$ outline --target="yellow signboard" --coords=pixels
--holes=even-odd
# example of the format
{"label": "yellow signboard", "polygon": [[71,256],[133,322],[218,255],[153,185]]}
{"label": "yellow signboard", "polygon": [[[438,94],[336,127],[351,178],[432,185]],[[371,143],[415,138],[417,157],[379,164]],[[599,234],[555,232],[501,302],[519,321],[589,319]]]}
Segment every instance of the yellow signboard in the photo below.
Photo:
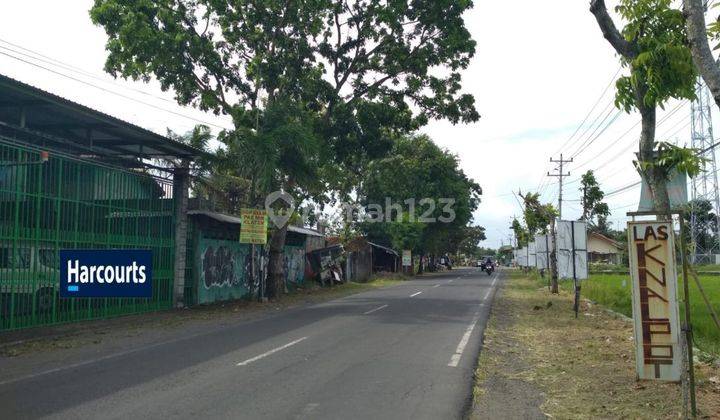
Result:
{"label": "yellow signboard", "polygon": [[241,210],[241,225],[239,242],[243,243],[260,244],[266,244],[267,240],[267,232],[268,228],[267,215],[266,210],[245,208]]}
{"label": "yellow signboard", "polygon": [[638,378],[673,381],[679,381],[681,374],[681,350],[679,342],[679,321],[677,297],[677,278],[673,228],[671,222],[628,222],[628,239],[632,284],[634,330],[636,343],[636,367]]}

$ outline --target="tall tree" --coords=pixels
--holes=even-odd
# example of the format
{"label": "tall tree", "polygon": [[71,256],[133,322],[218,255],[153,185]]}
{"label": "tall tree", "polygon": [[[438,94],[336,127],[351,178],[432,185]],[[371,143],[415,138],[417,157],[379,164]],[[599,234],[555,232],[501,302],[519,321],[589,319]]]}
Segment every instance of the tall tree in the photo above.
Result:
{"label": "tall tree", "polygon": [[382,224],[377,218],[360,224],[361,230],[377,241],[392,245],[403,241],[402,234],[406,233],[414,240],[407,243],[416,255],[437,254],[444,252],[454,253],[467,235],[477,233],[467,225],[472,221],[472,214],[479,204],[481,188],[460,169],[458,157],[438,147],[427,135],[397,137],[387,157],[373,161],[363,175],[361,185],[358,191],[358,201],[368,214],[376,215],[381,208]]}
{"label": "tall tree", "polygon": [[[588,170],[581,178],[581,202],[583,210],[581,220],[587,221],[597,227],[602,226],[605,230],[607,227],[607,218],[610,213],[608,205],[602,201],[604,197],[604,193],[598,183],[592,170]],[[597,217],[597,222],[594,221]]]}
{"label": "tall tree", "polygon": [[512,222],[510,227],[513,231],[518,249],[528,244],[529,235],[526,229],[517,218],[514,218]]}
{"label": "tall tree", "polygon": [[705,20],[706,0],[683,0],[683,10],[686,17],[686,23],[688,40],[690,44],[693,61],[702,77],[709,88],[716,103],[720,108],[720,68],[712,53],[709,43],[709,35],[717,39],[720,34],[720,20],[714,21],[707,29]]}
{"label": "tall tree", "polygon": [[[367,161],[386,153],[392,133],[407,133],[425,124],[430,118],[447,119],[454,123],[478,120],[472,96],[461,92],[461,71],[467,67],[476,47],[464,23],[463,15],[473,2],[447,0],[430,2],[369,0],[365,1],[323,0],[310,2],[202,0],[96,0],[89,14],[94,23],[103,27],[108,35],[106,71],[118,77],[148,80],[154,76],[165,90],[173,89],[177,103],[232,116],[235,130],[221,134],[231,149],[252,151],[249,165],[263,172],[250,178],[251,205],[259,205],[274,187],[290,192],[311,193],[313,189],[285,168],[297,169],[302,176],[307,162],[313,161],[324,187],[347,193],[355,184],[355,176]],[[282,251],[287,225],[275,229],[270,244],[270,297],[280,295],[284,281]],[[312,128],[315,133],[299,146],[289,145],[297,128],[296,114],[314,114]],[[269,119],[283,109],[293,111],[286,128]],[[275,147],[305,151],[317,150],[317,155],[303,154],[298,160]],[[324,190],[314,195],[318,203],[328,200]],[[312,147],[312,137],[322,140],[322,147]],[[275,159],[284,155],[292,160]],[[266,144],[268,137],[277,139]]]}
{"label": "tall tree", "polygon": [[606,7],[604,0],[591,0],[590,8],[604,36],[620,57],[621,64],[629,69],[630,74],[619,79],[617,83],[616,105],[627,112],[635,109],[641,114],[641,127],[637,169],[649,185],[655,210],[668,213],[670,206],[666,185],[667,169],[655,165],[657,152],[655,142],[656,118],[656,108],[663,105],[671,98],[694,99],[695,70],[685,34],[685,22],[681,12],[671,7],[671,0],[620,0],[616,10],[626,23],[622,30],[618,30]]}
{"label": "tall tree", "polygon": [[[524,203],[524,216],[530,240],[538,233],[550,233],[553,239],[552,243],[557,244],[557,240],[555,236],[555,224],[558,213],[552,204],[544,204],[540,203],[540,197],[538,193],[528,193],[524,196],[520,193]],[[557,268],[557,257],[555,247],[552,247],[550,254],[551,284],[551,293],[558,293],[559,291]]]}

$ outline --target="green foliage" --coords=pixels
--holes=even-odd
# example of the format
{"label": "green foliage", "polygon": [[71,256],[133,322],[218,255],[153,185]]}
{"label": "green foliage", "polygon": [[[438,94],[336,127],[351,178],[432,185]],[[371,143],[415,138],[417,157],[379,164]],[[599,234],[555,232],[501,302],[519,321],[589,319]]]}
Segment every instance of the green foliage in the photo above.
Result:
{"label": "green foliage", "polygon": [[155,77],[164,89],[173,89],[177,102],[232,116],[236,127],[254,127],[260,108],[279,99],[307,105],[308,109],[323,115],[322,136],[333,150],[332,157],[351,165],[364,154],[371,156],[379,151],[373,147],[386,140],[389,132],[407,133],[423,125],[431,118],[447,119],[454,123],[475,121],[479,118],[471,95],[461,93],[460,71],[467,68],[476,46],[464,24],[463,15],[473,5],[470,0],[424,2],[371,0],[364,2],[348,2],[343,0],[238,2],[225,0],[96,0],[89,13],[93,22],[103,27],[108,36],[106,70],[117,77],[148,80]]}
{"label": "green foliage", "polygon": [[[462,242],[470,235],[479,235],[478,231],[467,226],[472,219],[472,214],[479,204],[481,189],[479,185],[467,177],[460,168],[457,157],[446,151],[441,149],[428,137],[424,135],[394,138],[394,144],[386,157],[372,161],[362,176],[362,182],[358,192],[358,203],[367,210],[372,210],[373,206],[381,206],[387,212],[389,203],[396,204],[403,208],[403,218],[401,222],[383,223],[375,223],[365,222],[360,224],[360,230],[364,232],[373,240],[388,244],[402,241],[395,232],[412,231],[413,237],[419,229],[422,233],[411,249],[416,253],[455,253]],[[455,217],[449,222],[417,223],[420,216],[435,219],[448,215],[446,206],[442,204],[445,197],[454,200],[450,208]],[[411,209],[406,200],[415,200],[415,208]],[[398,223],[404,227],[392,227]]]}
{"label": "green foliage", "polygon": [[495,255],[495,250],[488,250],[479,246],[478,244],[486,239],[485,228],[480,226],[464,226],[462,232],[462,239],[458,247],[459,252],[469,256],[478,258],[482,255]]}
{"label": "green foliage", "polygon": [[521,193],[520,196],[524,202],[524,217],[525,223],[529,237],[529,241],[533,240],[535,234],[548,232],[548,228],[552,221],[557,217],[558,213],[551,204],[539,204],[539,193],[527,193],[524,197]]}
{"label": "green foliage", "polygon": [[712,249],[716,243],[714,233],[717,227],[717,218],[710,200],[704,199],[695,199],[687,203],[684,215],[686,226],[691,226],[691,216],[695,216],[695,223],[693,227],[694,231],[695,245],[704,250]]}
{"label": "green foliage", "polygon": [[610,213],[607,204],[603,202],[604,194],[599,185],[592,170],[588,170],[581,178],[581,186],[580,190],[582,194],[581,199],[583,210],[582,220],[592,221],[596,216],[599,218],[605,218],[605,220]]}
{"label": "green foliage", "polygon": [[527,230],[523,226],[515,217],[511,224],[511,229],[512,229],[517,242],[517,246],[520,248],[528,244],[529,242],[529,234]]}
{"label": "green foliage", "polygon": [[634,46],[636,54],[631,58],[622,58],[623,64],[630,68],[630,75],[622,77],[617,81],[616,105],[627,112],[637,108],[638,94],[643,95],[640,99],[646,107],[663,106],[671,98],[682,98],[691,99],[695,98],[694,85],[697,74],[692,59],[685,32],[685,21],[681,11],[672,7],[672,0],[621,0],[615,9],[626,22],[622,32],[623,37]]}
{"label": "green foliage", "polygon": [[705,159],[699,156],[696,149],[680,147],[667,142],[659,142],[657,146],[657,158],[653,166],[661,168],[668,180],[672,170],[677,170],[678,172],[687,174],[691,178],[696,176],[702,172]]}

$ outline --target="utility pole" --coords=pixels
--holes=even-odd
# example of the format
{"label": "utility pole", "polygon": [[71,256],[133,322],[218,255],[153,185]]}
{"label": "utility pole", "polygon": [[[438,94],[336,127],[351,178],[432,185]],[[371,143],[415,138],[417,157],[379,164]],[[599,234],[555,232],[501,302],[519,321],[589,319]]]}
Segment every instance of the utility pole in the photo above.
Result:
{"label": "utility pole", "polygon": [[559,177],[559,200],[558,207],[559,219],[562,220],[562,208],[563,186],[563,178],[569,176],[570,174],[569,172],[565,173],[563,169],[564,164],[573,162],[573,158],[566,160],[563,159],[563,155],[561,152],[559,161],[550,157],[550,162],[559,164],[559,167],[554,170],[558,173],[554,173],[548,172],[547,176],[555,177]]}

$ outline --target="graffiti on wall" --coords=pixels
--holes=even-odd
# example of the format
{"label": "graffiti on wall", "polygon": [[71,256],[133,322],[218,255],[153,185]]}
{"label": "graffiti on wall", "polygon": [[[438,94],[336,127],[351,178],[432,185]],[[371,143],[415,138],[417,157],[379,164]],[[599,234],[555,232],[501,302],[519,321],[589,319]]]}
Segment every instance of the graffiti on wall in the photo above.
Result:
{"label": "graffiti on wall", "polygon": [[198,266],[198,303],[209,303],[217,301],[243,298],[252,290],[250,283],[250,263],[251,253],[248,245],[233,241],[208,239],[202,238],[198,247]]}
{"label": "graffiti on wall", "polygon": [[284,250],[284,263],[286,283],[289,286],[303,285],[305,265],[305,251],[303,247],[293,247],[287,246]]}

